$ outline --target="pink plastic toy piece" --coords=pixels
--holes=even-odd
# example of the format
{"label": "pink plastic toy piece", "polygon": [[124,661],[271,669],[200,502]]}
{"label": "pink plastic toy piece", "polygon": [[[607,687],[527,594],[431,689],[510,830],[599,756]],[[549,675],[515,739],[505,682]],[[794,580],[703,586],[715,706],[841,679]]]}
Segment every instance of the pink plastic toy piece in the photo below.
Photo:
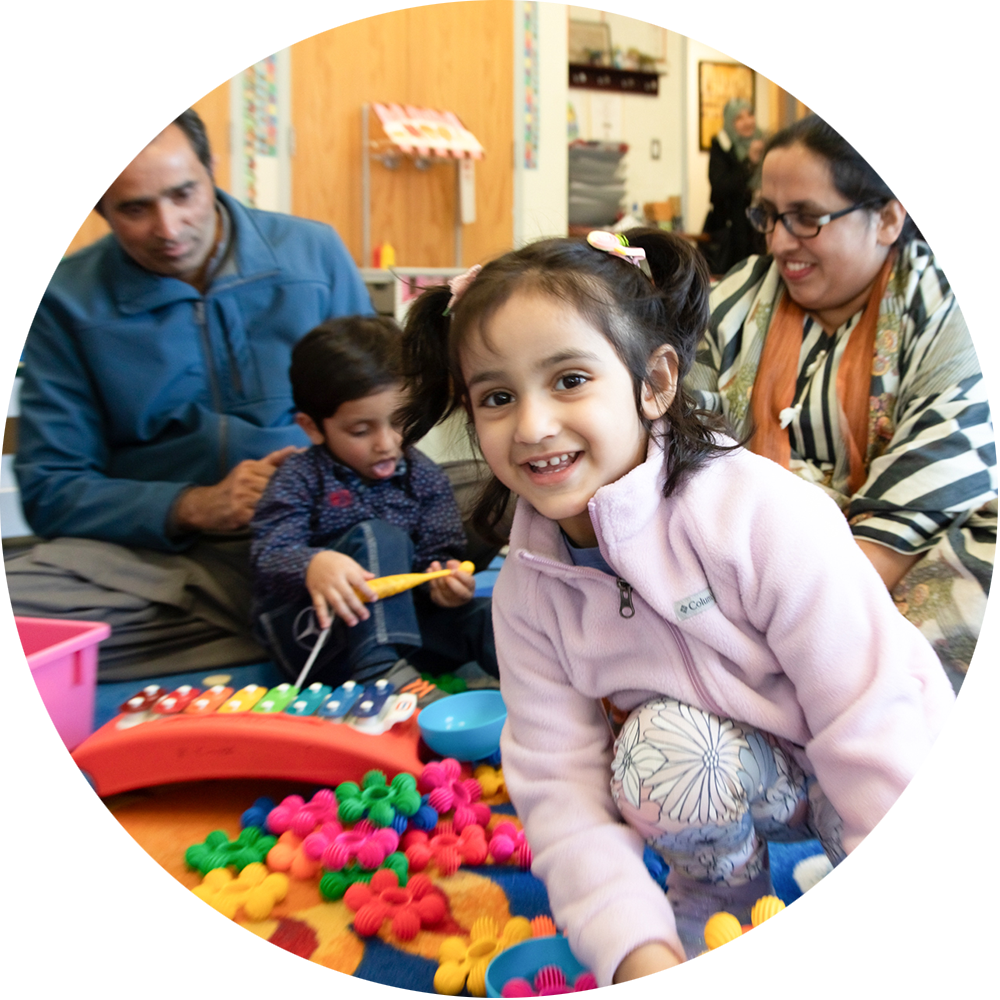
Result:
{"label": "pink plastic toy piece", "polygon": [[427,876],[417,875],[410,878],[405,888],[400,888],[396,872],[389,868],[377,871],[369,884],[359,882],[349,887],[344,896],[344,903],[355,912],[354,931],[362,937],[370,937],[376,934],[387,920],[391,922],[392,931],[400,940],[412,940],[423,926],[433,927],[444,919],[447,909],[443,894],[435,888]]}
{"label": "pink plastic toy piece", "polygon": [[269,833],[279,835],[290,829],[300,837],[305,837],[322,824],[337,819],[337,804],[333,791],[325,788],[317,791],[308,804],[298,795],[289,795],[268,814],[266,823]]}
{"label": "pink plastic toy piece", "polygon": [[475,778],[462,779],[462,770],[458,760],[447,758],[426,765],[418,780],[420,790],[429,794],[428,804],[441,815],[454,809],[453,822],[455,830],[460,833],[467,825],[476,824],[484,827],[489,823],[491,812],[486,804],[478,801],[482,796],[482,787]]}
{"label": "pink plastic toy piece", "polygon": [[532,861],[532,854],[523,831],[510,822],[502,822],[496,826],[489,842],[489,854],[497,863],[503,863],[513,857],[517,864],[524,870],[530,869]]}
{"label": "pink plastic toy piece", "polygon": [[330,871],[339,871],[356,859],[360,867],[367,870],[378,868],[399,845],[399,836],[391,827],[377,828],[364,819],[356,825],[353,830],[341,832],[333,838],[323,851],[321,858],[323,866]]}
{"label": "pink plastic toy piece", "polygon": [[596,977],[589,971],[582,972],[571,987],[568,983],[563,970],[557,966],[545,966],[536,973],[533,985],[523,978],[517,977],[507,981],[501,989],[501,997],[513,999],[517,998],[551,996],[564,994],[597,988]]}
{"label": "pink plastic toy piece", "polygon": [[303,850],[308,857],[319,862],[324,851],[334,838],[343,832],[343,828],[339,821],[333,820],[325,823],[318,829],[307,835],[303,840]]}
{"label": "pink plastic toy piece", "polygon": [[501,990],[501,997],[510,999],[517,998],[532,997],[536,995],[535,991],[529,982],[521,977],[516,977],[506,982]]}
{"label": "pink plastic toy piece", "polygon": [[454,874],[462,864],[481,865],[489,854],[484,829],[476,824],[467,826],[457,835],[449,824],[439,824],[432,836],[420,830],[408,831],[402,839],[401,846],[408,860],[411,871],[423,871],[432,860],[444,875]]}

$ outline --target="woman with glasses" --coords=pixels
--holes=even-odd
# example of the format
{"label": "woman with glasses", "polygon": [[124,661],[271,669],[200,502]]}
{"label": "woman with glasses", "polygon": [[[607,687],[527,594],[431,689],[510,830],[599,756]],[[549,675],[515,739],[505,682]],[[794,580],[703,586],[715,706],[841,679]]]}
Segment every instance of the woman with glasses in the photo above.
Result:
{"label": "woman with glasses", "polygon": [[997,508],[995,443],[981,370],[963,317],[947,280],[900,203],[872,167],[831,127],[813,114],[776,134],[765,147],[759,200],[747,213],[753,228],[766,235],[768,255],[749,258],[713,289],[710,324],[688,383],[706,408],[723,412],[751,450],[766,455],[824,489],[840,503],[858,543],[882,577],[900,609],[930,639],[957,690],[961,684],[981,627],[995,552]]}

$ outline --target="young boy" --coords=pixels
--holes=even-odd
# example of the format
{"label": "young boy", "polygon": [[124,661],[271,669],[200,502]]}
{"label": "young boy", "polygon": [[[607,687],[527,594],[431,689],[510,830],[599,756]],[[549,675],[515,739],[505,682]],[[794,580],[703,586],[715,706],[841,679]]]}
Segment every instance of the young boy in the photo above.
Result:
{"label": "young boy", "polygon": [[460,513],[447,477],[432,461],[414,449],[403,450],[394,415],[402,400],[399,327],[383,317],[345,317],[328,320],[306,335],[293,349],[290,377],[298,421],[314,446],[288,458],[268,484],[252,519],[255,630],[289,678],[297,678],[323,629],[332,624],[330,635],[309,671],[308,682],[320,681],[334,686],[348,679],[367,681],[386,674],[404,656],[421,669],[442,673],[475,659],[486,673],[498,676],[489,599],[474,597],[474,577],[461,571],[400,594],[366,603],[354,591],[376,597],[366,581],[376,576],[457,568],[466,544]]}

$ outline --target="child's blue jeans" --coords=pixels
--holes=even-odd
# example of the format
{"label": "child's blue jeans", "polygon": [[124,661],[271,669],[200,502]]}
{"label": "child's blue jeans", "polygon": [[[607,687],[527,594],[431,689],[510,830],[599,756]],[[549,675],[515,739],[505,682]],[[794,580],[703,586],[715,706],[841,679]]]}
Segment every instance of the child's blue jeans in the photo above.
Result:
{"label": "child's blue jeans", "polygon": [[[310,670],[307,683],[318,681],[335,686],[348,679],[367,680],[385,671],[397,657],[405,655],[417,669],[436,674],[444,673],[475,660],[485,672],[498,677],[489,598],[476,598],[456,608],[441,608],[419,587],[367,604],[371,617],[350,628],[340,619],[335,620],[328,639]],[[280,668],[293,680],[299,676],[321,632],[309,595],[303,590],[302,601],[263,611],[257,623],[257,632],[273,654]],[[377,576],[413,572],[414,545],[407,532],[380,519],[356,523],[329,548],[344,553]]]}

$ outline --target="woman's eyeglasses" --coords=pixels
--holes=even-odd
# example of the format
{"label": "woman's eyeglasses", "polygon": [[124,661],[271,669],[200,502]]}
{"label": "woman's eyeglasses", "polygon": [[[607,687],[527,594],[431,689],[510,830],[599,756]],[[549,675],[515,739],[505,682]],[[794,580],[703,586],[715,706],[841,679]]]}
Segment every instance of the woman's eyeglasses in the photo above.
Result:
{"label": "woman's eyeglasses", "polygon": [[813,214],[797,211],[779,213],[760,205],[752,206],[746,210],[746,215],[752,227],[760,233],[769,234],[774,230],[779,220],[790,234],[798,238],[807,239],[817,236],[822,227],[837,219],[860,209],[872,207],[874,203],[870,201],[859,203],[839,211],[818,216]]}

